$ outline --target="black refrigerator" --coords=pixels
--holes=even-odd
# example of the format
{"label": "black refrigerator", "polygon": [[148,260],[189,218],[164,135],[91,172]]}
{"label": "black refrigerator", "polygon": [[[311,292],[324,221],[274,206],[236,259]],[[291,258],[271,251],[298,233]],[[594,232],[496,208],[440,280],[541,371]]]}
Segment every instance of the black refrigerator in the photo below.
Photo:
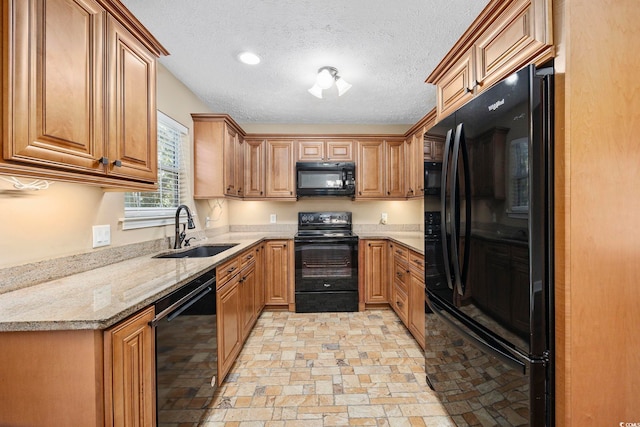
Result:
{"label": "black refrigerator", "polygon": [[425,368],[428,382],[458,426],[474,425],[493,426],[554,426],[553,325],[553,68],[528,66],[496,84],[438,123],[426,133],[428,138],[444,140],[444,150],[438,195],[425,195],[426,327]]}

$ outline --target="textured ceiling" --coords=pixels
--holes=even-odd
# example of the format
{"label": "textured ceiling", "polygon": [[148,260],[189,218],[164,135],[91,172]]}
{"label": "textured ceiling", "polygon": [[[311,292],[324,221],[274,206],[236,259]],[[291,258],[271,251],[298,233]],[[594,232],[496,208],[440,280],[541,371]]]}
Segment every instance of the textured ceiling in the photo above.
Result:
{"label": "textured ceiling", "polygon": [[[156,37],[171,54],[159,61],[215,112],[230,114],[239,123],[370,124],[413,124],[435,106],[435,89],[423,82],[426,78],[488,2],[488,0],[234,0],[122,0],[125,4]],[[323,99],[315,98],[306,91],[314,84],[317,69],[323,66],[335,66],[343,78],[354,86],[340,98],[335,87],[325,90]],[[259,65],[249,66],[238,62],[237,54],[245,50],[253,51],[263,59]]]}

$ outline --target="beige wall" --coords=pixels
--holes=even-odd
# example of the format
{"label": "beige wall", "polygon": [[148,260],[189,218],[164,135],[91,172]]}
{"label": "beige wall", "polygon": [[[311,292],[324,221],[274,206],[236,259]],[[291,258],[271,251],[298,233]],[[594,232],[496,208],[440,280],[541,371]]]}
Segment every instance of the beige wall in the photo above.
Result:
{"label": "beige wall", "polygon": [[[98,187],[58,182],[54,183],[46,190],[22,192],[14,190],[12,185],[0,179],[0,268],[7,267],[98,250],[92,248],[92,225],[107,224],[111,225],[111,247],[173,236],[172,226],[156,227],[123,231],[120,220],[124,214],[123,192],[105,192]],[[256,225],[269,223],[269,214],[275,213],[279,223],[296,224],[298,210],[353,210],[355,223],[366,224],[378,223],[381,211],[389,213],[389,224],[421,223],[421,202],[360,202],[342,201],[262,202],[227,201],[220,199],[197,201],[187,200],[187,204],[195,208],[197,228],[202,229],[205,225],[205,218],[210,217],[209,228],[224,227],[228,225],[251,224]],[[190,129],[192,122],[190,112],[212,112],[185,86],[160,64],[157,78],[158,86],[157,103],[158,109]],[[248,133],[352,133],[403,134],[411,125],[311,125],[241,124]],[[190,139],[192,148],[192,134],[190,130]]]}
{"label": "beige wall", "polygon": [[276,214],[277,224],[297,224],[297,213],[307,211],[352,211],[354,224],[379,224],[382,211],[388,214],[388,224],[420,224],[422,216],[422,200],[400,201],[355,201],[336,199],[309,199],[296,202],[232,201],[228,202],[230,221],[230,225],[260,225],[269,224],[270,214]]}
{"label": "beige wall", "polygon": [[[105,192],[99,187],[65,183],[55,183],[47,190],[23,192],[14,191],[11,185],[0,178],[0,237],[0,268],[97,250],[92,248],[92,225],[110,224],[112,247],[155,239],[172,235],[172,227],[159,227],[122,231],[119,219],[123,217],[124,211],[123,192]],[[192,123],[189,114],[194,111],[208,111],[206,106],[169,72],[161,65],[158,69],[158,90],[157,101],[158,109],[190,128]],[[197,210],[200,215],[206,216],[208,207],[201,209],[199,205]],[[25,183],[31,180],[23,179]]]}

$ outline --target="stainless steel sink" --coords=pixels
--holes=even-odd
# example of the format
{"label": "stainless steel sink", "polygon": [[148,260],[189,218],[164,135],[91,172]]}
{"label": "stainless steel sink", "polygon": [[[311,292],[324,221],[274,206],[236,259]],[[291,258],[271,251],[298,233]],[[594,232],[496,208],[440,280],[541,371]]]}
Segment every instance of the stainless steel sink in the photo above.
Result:
{"label": "stainless steel sink", "polygon": [[231,248],[238,244],[231,244],[229,245],[205,245],[194,247],[190,249],[178,252],[167,253],[159,255],[154,256],[153,258],[186,258],[209,257],[214,256]]}

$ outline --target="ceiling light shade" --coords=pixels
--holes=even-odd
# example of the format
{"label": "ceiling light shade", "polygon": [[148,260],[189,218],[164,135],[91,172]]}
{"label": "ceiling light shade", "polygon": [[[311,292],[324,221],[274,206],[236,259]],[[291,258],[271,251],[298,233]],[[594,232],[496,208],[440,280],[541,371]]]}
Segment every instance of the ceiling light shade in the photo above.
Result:
{"label": "ceiling light shade", "polygon": [[336,81],[335,81],[337,89],[338,89],[338,95],[341,96],[349,90],[352,86],[352,85],[347,82],[341,77],[337,77]]}
{"label": "ceiling light shade", "polygon": [[238,59],[242,62],[249,65],[254,65],[259,64],[261,60],[259,56],[251,52],[243,52],[238,55]]}
{"label": "ceiling light shade", "polygon": [[316,97],[322,99],[322,88],[316,84],[315,84],[307,91]]}
{"label": "ceiling light shade", "polygon": [[316,85],[322,89],[326,89],[330,88],[333,84],[335,79],[333,74],[331,73],[330,69],[325,67],[320,69],[316,78]]}
{"label": "ceiling light shade", "polygon": [[308,89],[309,93],[310,93],[318,98],[322,99],[322,91],[325,89],[329,89],[335,83],[338,90],[338,95],[340,96],[347,92],[352,86],[338,75],[338,71],[335,67],[326,66],[320,68],[316,77],[316,80],[312,88]]}

